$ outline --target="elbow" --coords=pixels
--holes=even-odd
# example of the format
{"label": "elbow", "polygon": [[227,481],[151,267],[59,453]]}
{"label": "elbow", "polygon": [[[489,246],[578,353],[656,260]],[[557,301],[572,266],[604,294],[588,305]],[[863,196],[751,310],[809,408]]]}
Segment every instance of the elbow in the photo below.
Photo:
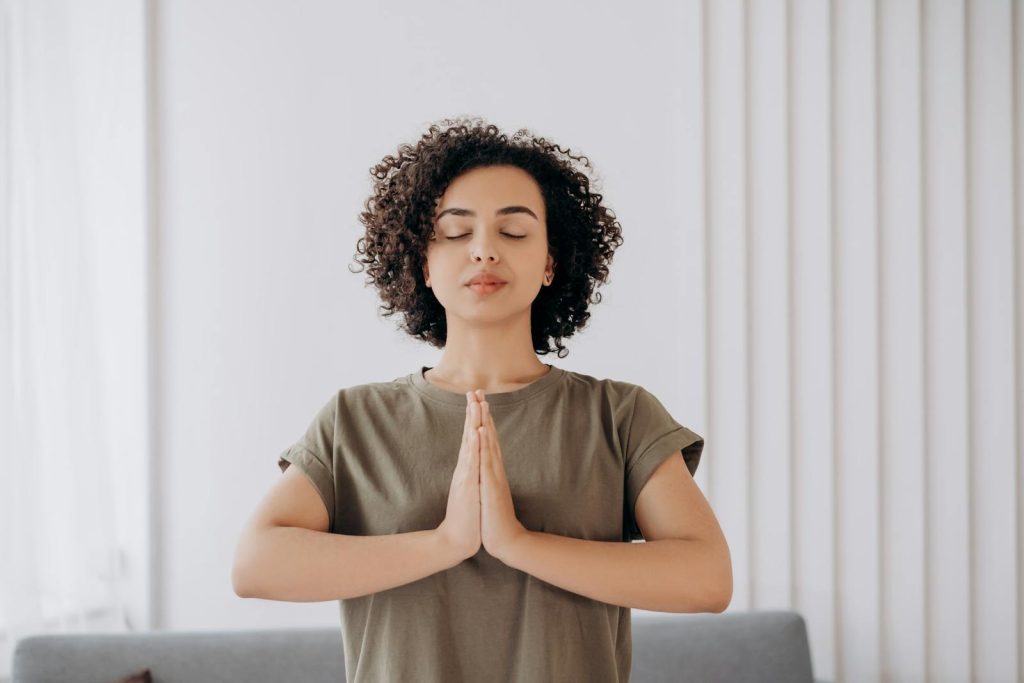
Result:
{"label": "elbow", "polygon": [[684,561],[684,566],[691,568],[700,567],[698,572],[688,572],[684,569],[682,573],[687,575],[684,588],[680,588],[683,597],[677,598],[677,606],[669,611],[682,612],[700,612],[723,613],[731,603],[733,592],[733,580],[730,553],[726,544],[704,543],[700,546],[703,552],[698,563],[694,564],[689,554]]}
{"label": "elbow", "polygon": [[731,602],[733,590],[732,590],[731,579],[728,584],[718,589],[713,592],[713,599],[709,601],[704,611],[712,613],[721,613],[725,611]]}
{"label": "elbow", "polygon": [[732,588],[730,584],[727,590],[722,592],[718,600],[714,602],[708,611],[715,613],[723,613],[728,607],[731,602],[732,596]]}
{"label": "elbow", "polygon": [[725,611],[731,602],[733,594],[733,577],[731,561],[731,556],[727,544],[723,543],[719,566],[719,569],[715,572],[718,579],[717,583],[718,589],[714,592],[715,600],[711,603],[709,611],[715,613],[721,613]]}
{"label": "elbow", "polygon": [[233,590],[238,597],[245,598],[254,597],[252,569],[259,566],[254,540],[247,535],[243,535],[236,547],[230,577]]}
{"label": "elbow", "polygon": [[724,552],[721,575],[723,579],[718,601],[715,604],[716,609],[712,610],[716,613],[721,613],[725,611],[731,602],[733,594],[733,577],[731,561],[731,555],[726,544]]}
{"label": "elbow", "polygon": [[252,572],[252,562],[243,561],[242,557],[236,555],[232,568],[230,577],[233,590],[238,597],[245,598],[257,597],[254,591],[254,584]]}
{"label": "elbow", "polygon": [[246,598],[252,596],[240,573],[238,565],[235,565],[232,570],[231,575],[231,579],[232,587],[236,595],[241,598]]}

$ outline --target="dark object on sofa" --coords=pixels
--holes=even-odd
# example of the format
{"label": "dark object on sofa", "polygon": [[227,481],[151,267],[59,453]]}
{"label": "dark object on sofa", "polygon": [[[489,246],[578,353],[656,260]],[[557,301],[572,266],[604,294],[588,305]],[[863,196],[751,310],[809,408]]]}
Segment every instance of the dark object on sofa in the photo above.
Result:
{"label": "dark object on sofa", "polygon": [[[12,683],[113,683],[143,668],[151,669],[155,683],[277,683],[284,682],[311,683],[344,681],[345,671],[340,628],[233,631],[157,632],[117,634],[60,634],[27,636],[15,644]],[[749,681],[814,683],[805,622],[797,612],[774,611],[697,614],[634,613],[631,683],[651,683],[688,681],[741,683]]]}
{"label": "dark object on sofa", "polygon": [[116,683],[153,683],[152,680],[151,671],[147,668],[125,677],[118,680]]}

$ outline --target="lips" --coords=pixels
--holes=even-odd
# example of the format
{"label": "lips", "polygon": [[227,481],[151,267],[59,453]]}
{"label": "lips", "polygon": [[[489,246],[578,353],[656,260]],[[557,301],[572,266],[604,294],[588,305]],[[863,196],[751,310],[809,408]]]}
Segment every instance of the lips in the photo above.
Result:
{"label": "lips", "polygon": [[467,286],[478,284],[505,284],[505,281],[491,274],[477,274],[470,279],[467,283]]}
{"label": "lips", "polygon": [[501,290],[501,288],[505,286],[505,283],[474,283],[467,286],[470,290],[479,295],[487,295]]}

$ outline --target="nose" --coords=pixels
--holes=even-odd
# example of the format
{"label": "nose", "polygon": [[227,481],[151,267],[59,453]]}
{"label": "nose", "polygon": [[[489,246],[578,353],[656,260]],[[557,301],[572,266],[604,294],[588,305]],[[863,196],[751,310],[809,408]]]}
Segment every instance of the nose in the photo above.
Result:
{"label": "nose", "polygon": [[472,238],[470,247],[472,260],[479,260],[485,257],[490,261],[497,261],[497,253],[494,243],[494,238],[486,233],[488,231],[478,231]]}

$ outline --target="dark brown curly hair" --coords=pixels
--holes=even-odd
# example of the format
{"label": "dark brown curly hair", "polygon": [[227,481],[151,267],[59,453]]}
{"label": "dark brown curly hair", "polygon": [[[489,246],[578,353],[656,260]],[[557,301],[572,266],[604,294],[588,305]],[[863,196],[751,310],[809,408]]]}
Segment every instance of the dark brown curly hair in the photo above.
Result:
{"label": "dark brown curly hair", "polygon": [[597,286],[608,281],[609,266],[616,248],[622,244],[621,228],[613,211],[602,205],[602,195],[591,190],[591,178],[576,167],[577,161],[594,170],[586,156],[576,156],[524,128],[509,137],[478,117],[462,117],[433,123],[414,146],[402,143],[394,156],[388,155],[371,169],[373,190],[358,218],[367,230],[357,243],[357,262],[370,266],[366,284],[373,284],[380,292],[383,316],[403,313],[402,329],[440,349],[446,345],[447,325],[445,310],[425,282],[422,271],[429,239],[433,232],[436,203],[456,176],[479,166],[514,165],[528,172],[540,186],[547,213],[548,248],[555,262],[553,286],[542,287],[532,305],[531,332],[534,351],[542,356],[556,350],[560,359],[569,354],[560,341],[584,327],[590,315],[589,304],[602,301]]}

